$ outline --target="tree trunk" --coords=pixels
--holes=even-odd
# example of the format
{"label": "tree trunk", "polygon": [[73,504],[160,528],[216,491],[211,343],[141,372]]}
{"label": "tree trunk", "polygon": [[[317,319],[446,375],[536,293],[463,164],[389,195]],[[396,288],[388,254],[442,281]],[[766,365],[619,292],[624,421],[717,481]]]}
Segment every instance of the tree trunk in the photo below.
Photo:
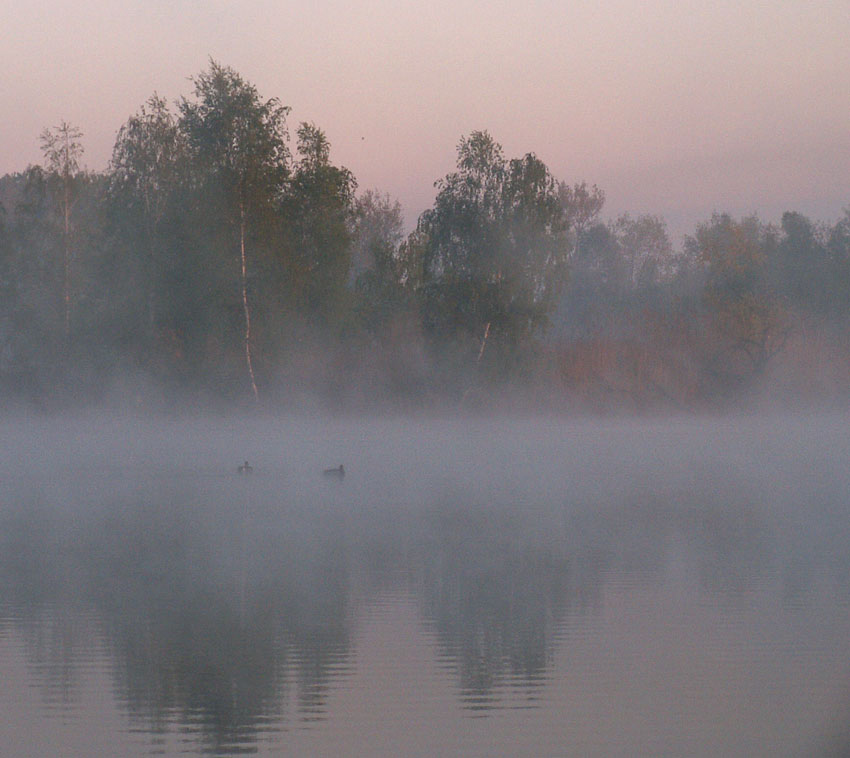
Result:
{"label": "tree trunk", "polygon": [[70,177],[66,174],[63,178],[64,241],[63,260],[63,290],[64,312],[64,331],[66,343],[70,335],[70,189],[69,185],[70,181]]}
{"label": "tree trunk", "polygon": [[245,239],[246,233],[246,227],[244,203],[240,203],[240,242],[241,264],[241,294],[245,320],[245,333],[244,337],[246,361],[254,400],[258,403],[258,392],[252,363],[251,344],[251,329],[250,310],[247,295],[247,273]]}
{"label": "tree trunk", "polygon": [[[491,322],[488,321],[486,325],[480,348],[476,360],[476,369],[478,368],[485,349],[490,330]],[[469,385],[463,393],[461,397],[459,405],[461,406],[465,403],[466,399],[473,387],[475,380],[473,380],[473,383]]]}
{"label": "tree trunk", "polygon": [[145,225],[147,241],[148,262],[147,283],[147,312],[149,335],[152,341],[155,337],[156,331],[156,289],[155,280],[157,260],[155,242],[155,223],[151,218],[150,204],[146,191],[145,202]]}
{"label": "tree trunk", "polygon": [[488,321],[485,330],[480,349],[476,361],[476,365],[480,364],[480,362],[484,352],[489,334],[491,322]]}

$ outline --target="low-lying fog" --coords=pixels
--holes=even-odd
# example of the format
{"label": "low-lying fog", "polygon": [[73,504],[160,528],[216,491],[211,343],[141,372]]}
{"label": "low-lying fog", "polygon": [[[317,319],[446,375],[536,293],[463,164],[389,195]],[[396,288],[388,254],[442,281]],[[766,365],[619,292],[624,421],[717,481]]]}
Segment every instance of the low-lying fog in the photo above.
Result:
{"label": "low-lying fog", "polygon": [[[794,521],[796,537],[849,538],[834,531],[834,520],[850,523],[850,415],[842,413],[733,417],[679,418],[659,420],[608,420],[481,418],[378,420],[362,419],[315,419],[310,417],[153,419],[102,416],[3,423],[0,456],[1,512],[44,510],[46,515],[81,517],[94,508],[115,509],[122,501],[149,500],[161,511],[174,496],[220,502],[225,511],[247,503],[306,519],[324,511],[344,517],[357,531],[383,527],[402,514],[424,514],[443,507],[463,511],[497,511],[515,516],[518,534],[543,526],[541,533],[557,545],[579,539],[570,523],[584,514],[616,516],[665,534],[693,511],[704,516],[719,509],[770,521],[780,517]],[[322,473],[341,464],[346,468],[343,481]],[[248,477],[237,472],[244,460],[254,469]]]}
{"label": "low-lying fog", "polygon": [[93,415],[81,418],[4,421],[0,428],[5,443],[0,449],[0,474],[4,488],[61,481],[85,486],[150,478],[152,484],[162,484],[174,477],[225,477],[235,482],[238,466],[247,458],[255,471],[254,487],[273,479],[284,496],[321,490],[323,469],[345,463],[345,501],[352,505],[403,492],[403,501],[426,501],[449,485],[482,500],[523,503],[538,497],[568,505],[584,496],[615,490],[653,489],[659,496],[677,487],[692,488],[705,479],[759,491],[769,498],[791,484],[829,491],[847,484],[850,413],[765,415],[596,420],[569,418],[413,418],[397,419],[282,417],[143,418]]}
{"label": "low-lying fog", "polygon": [[[517,711],[491,728],[513,730],[504,755],[545,754],[557,743],[585,754],[624,755],[637,744],[656,754],[758,754],[841,749],[850,681],[845,633],[850,627],[850,414],[821,414],[624,420],[482,418],[332,419],[305,416],[171,419],[99,416],[3,422],[0,461],[0,639],[0,672],[14,679],[13,652],[27,660],[31,686],[59,688],[72,701],[83,677],[69,675],[75,659],[92,660],[82,636],[96,637],[117,705],[142,733],[161,734],[188,719],[202,735],[186,749],[222,753],[280,747],[275,738],[291,721],[323,722],[297,743],[305,751],[330,749],[335,723],[364,716],[334,717],[346,698],[332,695],[340,676],[369,677],[370,631],[383,618],[382,645],[411,636],[368,608],[392,601],[414,609],[426,649],[435,649],[455,692],[444,697],[465,713],[495,713],[508,702],[554,714],[542,732]],[[397,721],[418,720],[422,734],[387,725],[385,751],[362,736],[358,754],[411,754],[430,741],[446,750],[485,755],[494,735],[449,719],[430,724],[415,702]],[[23,747],[15,717],[0,715],[0,752]],[[66,738],[55,724],[23,748],[47,751]],[[378,710],[399,699],[387,682],[366,695]],[[663,707],[655,696],[625,697],[634,684],[666,693]],[[571,655],[581,655],[582,667],[566,677],[562,666]],[[580,708],[570,697],[570,681],[588,698]],[[652,646],[668,639],[674,663]],[[560,715],[573,713],[572,732],[564,734]],[[617,662],[624,649],[635,655],[624,669]],[[131,740],[121,754],[147,751]],[[343,464],[344,479],[322,473]],[[246,460],[253,473],[237,472]]]}

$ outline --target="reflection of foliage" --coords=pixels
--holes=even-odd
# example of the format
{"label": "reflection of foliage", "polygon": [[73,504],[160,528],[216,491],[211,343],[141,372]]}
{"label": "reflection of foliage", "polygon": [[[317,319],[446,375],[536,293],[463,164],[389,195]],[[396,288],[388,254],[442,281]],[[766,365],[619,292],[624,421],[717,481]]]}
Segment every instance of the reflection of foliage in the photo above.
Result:
{"label": "reflection of foliage", "polygon": [[86,640],[75,632],[75,619],[88,618],[93,608],[100,619],[115,661],[112,669],[118,696],[133,718],[142,720],[155,730],[163,730],[176,715],[180,723],[192,723],[210,749],[230,751],[256,740],[258,734],[284,707],[290,685],[297,688],[299,713],[310,720],[323,711],[329,682],[347,659],[350,645],[347,571],[343,552],[332,543],[306,548],[303,529],[269,537],[264,525],[252,524],[240,502],[227,502],[228,517],[183,495],[175,503],[111,502],[71,524],[55,514],[36,519],[19,516],[6,524],[1,577],[20,595],[13,601],[23,609],[16,613],[36,654],[52,672],[46,685],[58,692],[63,689],[73,698],[74,665]]}
{"label": "reflection of foliage", "polygon": [[147,613],[120,614],[111,618],[110,636],[119,665],[115,674],[121,698],[133,716],[160,726],[171,712],[178,712],[182,721],[198,723],[204,738],[219,748],[250,741],[270,715],[278,712],[280,699],[285,695],[282,679],[286,661],[270,619],[259,617],[244,625],[230,597],[201,592],[189,598],[175,598],[175,605],[149,608]]}
{"label": "reflection of foliage", "polygon": [[[127,696],[131,709],[141,714],[166,713],[175,707],[182,710],[186,719],[199,721],[204,733],[218,746],[242,743],[255,737],[258,729],[283,707],[288,681],[297,684],[300,713],[309,718],[322,711],[330,677],[347,655],[349,644],[346,573],[338,554],[321,549],[307,554],[296,544],[303,535],[276,535],[272,541],[257,531],[260,525],[220,522],[220,527],[207,530],[200,544],[193,544],[194,536],[183,547],[171,553],[168,540],[155,540],[169,556],[162,559],[169,567],[166,580],[127,588],[132,609],[150,609],[140,617],[118,614],[114,619],[123,626],[113,638],[120,647],[119,658],[127,664]],[[116,537],[120,545],[128,542],[133,532]],[[241,507],[235,510],[248,518]]]}
{"label": "reflection of foliage", "polygon": [[[355,586],[358,601],[412,583],[441,658],[457,678],[462,705],[477,713],[497,705],[531,704],[551,672],[557,644],[569,645],[566,615],[591,612],[607,623],[606,595],[612,585],[654,591],[668,579],[671,544],[689,564],[686,579],[714,602],[758,590],[776,553],[793,578],[817,560],[825,561],[846,592],[848,560],[839,529],[831,539],[817,533],[806,543],[796,533],[777,551],[760,507],[768,487],[705,468],[693,471],[601,482],[591,470],[583,482],[574,481],[568,502],[556,504],[527,495],[520,507],[497,497],[482,503],[473,492],[462,492],[424,508],[370,503],[357,512],[324,507],[320,498],[281,502],[277,485],[261,478],[220,480],[205,489],[116,494],[113,481],[107,495],[65,487],[68,503],[48,508],[33,502],[0,512],[0,625],[5,618],[25,640],[27,653],[45,675],[36,681],[55,702],[74,704],[85,660],[106,649],[119,705],[146,732],[167,733],[176,723],[194,732],[207,750],[224,753],[253,747],[265,730],[293,716],[307,721],[323,717],[334,681],[350,667]],[[841,477],[829,482],[801,518],[831,525],[846,517],[831,495],[845,484]]]}
{"label": "reflection of foliage", "polygon": [[447,656],[457,664],[465,702],[472,708],[486,707],[495,690],[507,683],[528,687],[542,680],[550,663],[557,625],[565,609],[567,563],[553,552],[542,550],[523,540],[517,520],[504,515],[475,509],[467,511],[459,506],[443,508],[433,514],[422,547],[422,598],[424,614],[435,626],[439,641]]}

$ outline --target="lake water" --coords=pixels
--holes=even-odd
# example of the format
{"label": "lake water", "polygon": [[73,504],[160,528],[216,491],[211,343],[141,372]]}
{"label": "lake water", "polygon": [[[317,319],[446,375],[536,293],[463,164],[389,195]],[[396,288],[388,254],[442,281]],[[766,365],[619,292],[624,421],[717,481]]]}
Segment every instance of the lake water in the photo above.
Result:
{"label": "lake water", "polygon": [[[482,756],[850,756],[850,415],[835,413],[695,420],[455,419],[428,420],[192,419],[181,423],[110,418],[4,423],[0,464],[0,755],[13,757],[193,755]],[[344,462],[343,482],[320,472]],[[247,457],[255,473],[240,477],[235,468]]]}

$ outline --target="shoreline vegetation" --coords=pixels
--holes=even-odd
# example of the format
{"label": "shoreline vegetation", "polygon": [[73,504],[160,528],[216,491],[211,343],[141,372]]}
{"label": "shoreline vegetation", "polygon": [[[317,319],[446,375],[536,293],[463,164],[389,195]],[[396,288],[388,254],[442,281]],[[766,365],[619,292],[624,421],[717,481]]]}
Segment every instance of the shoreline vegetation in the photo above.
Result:
{"label": "shoreline vegetation", "polygon": [[43,164],[0,177],[0,402],[4,407],[52,412],[103,406],[158,411],[199,408],[286,410],[315,407],[327,412],[388,411],[622,413],[695,412],[780,406],[846,405],[850,397],[850,207],[832,224],[787,211],[776,223],[715,213],[674,248],[662,217],[647,215],[604,218],[605,191],[586,182],[556,178],[534,153],[510,159],[487,131],[476,131],[459,139],[456,170],[435,182],[436,198],[408,235],[399,203],[377,190],[360,191],[353,173],[331,161],[331,145],[318,125],[301,122],[290,136],[289,109],[276,98],[266,99],[234,70],[213,61],[192,80],[192,92],[172,104],[155,94],[119,129],[110,163],[103,173],[81,169],[85,135],[65,121],[42,132]]}

